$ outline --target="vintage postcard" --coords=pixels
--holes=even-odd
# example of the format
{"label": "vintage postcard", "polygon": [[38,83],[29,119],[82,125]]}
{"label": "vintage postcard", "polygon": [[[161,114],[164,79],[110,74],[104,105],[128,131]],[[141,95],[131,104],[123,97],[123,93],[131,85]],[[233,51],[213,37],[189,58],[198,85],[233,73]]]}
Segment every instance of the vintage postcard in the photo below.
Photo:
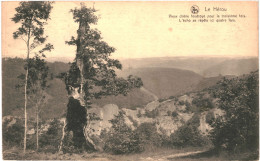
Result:
{"label": "vintage postcard", "polygon": [[259,32],[258,1],[90,1],[1,1],[2,53],[2,159],[7,160],[99,160],[106,161],[115,160],[119,161],[126,160],[137,161],[150,160],[155,161],[180,160],[259,160],[259,55]]}

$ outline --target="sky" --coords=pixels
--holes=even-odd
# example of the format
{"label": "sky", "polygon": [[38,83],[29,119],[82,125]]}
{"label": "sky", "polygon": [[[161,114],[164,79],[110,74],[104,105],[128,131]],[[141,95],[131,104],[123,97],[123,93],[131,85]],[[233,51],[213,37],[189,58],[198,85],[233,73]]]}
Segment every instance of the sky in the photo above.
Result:
{"label": "sky", "polygon": [[[214,1],[200,2],[168,2],[97,2],[87,2],[86,6],[93,7],[98,10],[97,14],[100,18],[97,25],[92,27],[101,31],[103,39],[111,46],[117,49],[112,57],[117,58],[136,58],[159,57],[190,56],[258,56],[258,2],[218,2]],[[51,14],[51,19],[45,27],[49,42],[53,44],[55,49],[50,53],[46,53],[48,58],[57,60],[68,59],[72,59],[75,55],[76,46],[67,46],[64,41],[70,40],[70,36],[76,36],[76,31],[79,25],[73,21],[72,14],[68,11],[76,7],[80,7],[80,2],[55,2]],[[15,15],[15,9],[19,4],[19,2],[2,2],[2,57],[26,57],[26,44],[20,39],[13,40],[12,33],[18,28],[20,24],[16,24],[10,20]],[[239,18],[234,22],[219,23],[215,22],[208,23],[204,22],[190,23],[179,22],[179,19],[169,18],[169,15],[191,15],[190,7],[196,4],[199,8],[199,15],[234,14],[244,14],[247,18]],[[213,9],[215,7],[226,8],[228,11],[205,11],[205,7]]]}

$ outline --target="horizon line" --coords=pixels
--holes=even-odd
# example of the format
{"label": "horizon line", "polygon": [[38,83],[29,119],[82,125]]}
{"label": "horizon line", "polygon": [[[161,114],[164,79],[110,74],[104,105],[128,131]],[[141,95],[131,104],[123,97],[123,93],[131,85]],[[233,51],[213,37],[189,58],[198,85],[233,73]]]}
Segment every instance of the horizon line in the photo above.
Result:
{"label": "horizon line", "polygon": [[[141,59],[149,59],[156,58],[160,59],[165,58],[204,58],[202,57],[207,58],[259,58],[259,54],[258,56],[254,56],[236,55],[238,56],[232,55],[186,55],[182,56],[181,55],[177,56],[165,56],[143,57],[133,57],[135,58],[119,57],[113,59],[117,59],[122,60]],[[69,62],[74,60],[74,57],[48,57],[44,59],[48,62]],[[25,59],[25,58],[17,56],[3,56],[2,54],[2,59],[7,58],[18,58]],[[59,60],[54,60],[57,59]]]}

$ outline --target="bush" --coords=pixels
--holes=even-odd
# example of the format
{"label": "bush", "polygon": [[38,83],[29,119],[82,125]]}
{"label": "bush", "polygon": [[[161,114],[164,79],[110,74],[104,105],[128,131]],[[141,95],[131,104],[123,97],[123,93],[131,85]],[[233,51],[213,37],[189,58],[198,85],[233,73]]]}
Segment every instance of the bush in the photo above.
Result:
{"label": "bush", "polygon": [[51,121],[48,130],[39,136],[39,147],[40,147],[42,151],[55,153],[56,152],[57,152],[59,147],[62,135],[62,126],[59,120],[55,119]]}
{"label": "bush", "polygon": [[63,143],[62,151],[65,153],[71,153],[69,154],[74,153],[81,153],[83,149],[79,148],[76,146],[75,145],[73,139],[73,132],[71,131],[69,132],[67,132],[64,138]]}
{"label": "bush", "polygon": [[185,101],[186,110],[189,109],[191,109],[191,104],[187,101]]}
{"label": "bush", "polygon": [[189,125],[184,125],[181,127],[170,136],[170,139],[173,146],[181,147],[192,146],[202,146],[207,144],[206,140],[208,140],[204,136],[200,134],[200,132],[196,126],[191,124]]}
{"label": "bush", "polygon": [[214,121],[215,119],[214,112],[210,111],[206,114],[206,124],[207,122],[210,126]]}
{"label": "bush", "polygon": [[200,114],[199,113],[195,113],[190,120],[188,120],[186,124],[189,125],[196,126],[194,127],[199,127],[200,125]]}
{"label": "bush", "polygon": [[185,104],[185,103],[182,99],[180,102],[179,100],[179,105],[181,105],[181,106]]}
{"label": "bush", "polygon": [[162,138],[157,131],[157,129],[154,123],[142,123],[136,130],[136,132],[139,136],[140,137],[142,142],[144,145],[144,146],[146,145],[151,146],[149,145],[160,146],[162,145]]}
{"label": "bush", "polygon": [[[13,118],[11,118],[11,119],[4,122],[3,125],[2,136],[3,134],[3,145],[10,146],[12,147],[13,146],[21,147],[23,144],[24,132],[24,128],[23,121],[19,119]],[[10,124],[11,122],[15,122],[14,124]]]}
{"label": "bush", "polygon": [[177,111],[173,111],[171,115],[174,119],[175,118],[178,116],[178,112]]}
{"label": "bush", "polygon": [[186,106],[185,112],[197,113],[199,110],[197,109],[199,108],[194,105],[188,104]]}
{"label": "bush", "polygon": [[197,97],[196,97],[192,100],[192,104],[201,109],[199,110],[201,111],[206,111],[206,110],[214,108],[214,105],[211,98],[204,98],[201,96]]}
{"label": "bush", "polygon": [[176,97],[173,96],[171,96],[167,99],[174,99]]}
{"label": "bush", "polygon": [[138,118],[142,117],[141,111],[139,109],[137,116]]}
{"label": "bush", "polygon": [[160,98],[158,101],[161,103],[162,102],[168,99],[164,98]]}
{"label": "bush", "polygon": [[159,114],[159,113],[158,109],[155,109],[151,111],[147,110],[145,111],[145,115],[150,118],[156,118]]}
{"label": "bush", "polygon": [[196,146],[200,146],[209,145],[211,144],[208,137],[202,135],[198,129],[198,128],[200,124],[200,115],[201,114],[197,113],[193,115],[193,117],[182,126],[176,130],[172,135],[171,133],[170,139],[171,145],[178,147]]}
{"label": "bush", "polygon": [[143,150],[141,139],[138,134],[129,127],[126,124],[124,118],[124,112],[120,111],[118,115],[114,117],[116,118],[109,121],[112,123],[112,127],[105,137],[105,141],[104,150],[107,152],[111,152],[114,154],[124,154],[129,153],[142,152]]}
{"label": "bush", "polygon": [[133,110],[137,110],[137,106],[130,106],[129,110],[130,109]]}

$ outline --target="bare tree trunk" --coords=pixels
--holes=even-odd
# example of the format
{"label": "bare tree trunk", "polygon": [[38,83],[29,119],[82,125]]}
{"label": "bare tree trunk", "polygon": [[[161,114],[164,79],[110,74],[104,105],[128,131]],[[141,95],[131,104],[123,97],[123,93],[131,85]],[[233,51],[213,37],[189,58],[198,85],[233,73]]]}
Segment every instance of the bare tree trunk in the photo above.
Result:
{"label": "bare tree trunk", "polygon": [[25,118],[24,137],[24,147],[23,151],[25,154],[26,150],[27,136],[27,87],[28,81],[29,67],[28,65],[30,53],[30,37],[31,29],[29,28],[27,43],[27,63],[26,61],[27,65],[26,71],[25,84],[25,93],[24,91],[25,97],[24,113],[25,117],[24,115]]}
{"label": "bare tree trunk", "polygon": [[27,68],[26,74],[25,89],[25,101],[24,112],[25,120],[24,135],[24,154],[26,151],[26,147],[27,133],[27,88],[28,74],[28,66]]}
{"label": "bare tree trunk", "polygon": [[63,151],[62,150],[63,143],[65,135],[65,134],[66,120],[65,118],[62,131],[62,136],[59,148],[59,152]]}
{"label": "bare tree trunk", "polygon": [[87,141],[92,145],[95,150],[99,150],[98,149],[93,140],[89,137],[88,133],[88,129],[90,129],[90,119],[88,113],[87,114],[87,125],[85,125],[83,129],[83,133]]}
{"label": "bare tree trunk", "polygon": [[39,135],[38,131],[39,127],[38,128],[39,122],[39,109],[37,108],[39,108],[37,104],[36,107],[36,149],[38,152],[39,144]]}

